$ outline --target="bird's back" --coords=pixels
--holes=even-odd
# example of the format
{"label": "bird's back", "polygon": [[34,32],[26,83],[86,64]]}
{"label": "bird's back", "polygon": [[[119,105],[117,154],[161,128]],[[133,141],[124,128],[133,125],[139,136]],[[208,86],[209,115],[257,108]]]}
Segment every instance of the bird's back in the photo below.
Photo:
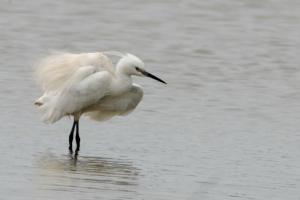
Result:
{"label": "bird's back", "polygon": [[45,93],[40,98],[36,100],[35,105],[39,106],[39,110],[42,112],[42,121],[53,123],[65,115],[74,114],[78,112],[87,106],[94,103],[104,96],[107,93],[111,78],[114,74],[114,69],[111,61],[108,57],[101,53],[94,53],[72,54],[67,53],[65,54],[54,55],[43,59],[37,70],[37,77]]}
{"label": "bird's back", "polygon": [[57,91],[64,86],[66,82],[70,79],[79,68],[87,66],[93,66],[97,68],[97,71],[107,71],[114,74],[114,68],[110,59],[105,55],[101,53],[86,53],[78,54],[65,53],[59,54],[47,57],[41,61],[37,68],[36,73],[37,79],[40,84],[45,92]]}

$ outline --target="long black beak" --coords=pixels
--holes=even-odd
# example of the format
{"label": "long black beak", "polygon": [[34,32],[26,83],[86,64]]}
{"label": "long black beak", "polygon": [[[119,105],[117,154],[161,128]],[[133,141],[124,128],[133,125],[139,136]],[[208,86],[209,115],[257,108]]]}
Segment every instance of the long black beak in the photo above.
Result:
{"label": "long black beak", "polygon": [[148,77],[156,80],[165,84],[168,84],[166,82],[157,77],[150,73],[146,71],[141,71],[142,74]]}

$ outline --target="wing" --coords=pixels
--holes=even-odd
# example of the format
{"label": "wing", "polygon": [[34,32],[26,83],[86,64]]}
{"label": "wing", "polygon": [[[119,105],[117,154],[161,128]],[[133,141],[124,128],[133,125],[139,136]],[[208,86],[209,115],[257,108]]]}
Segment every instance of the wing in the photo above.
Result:
{"label": "wing", "polygon": [[63,87],[57,92],[52,93],[48,92],[46,98],[39,98],[47,101],[41,103],[40,109],[43,115],[42,120],[46,122],[53,123],[61,118],[66,115],[73,114],[79,112],[85,108],[96,103],[102,98],[109,93],[109,87],[112,77],[110,73],[106,71],[98,71],[97,67],[91,66],[87,66],[78,68],[76,72],[65,82]]}
{"label": "wing", "polygon": [[111,59],[102,53],[98,52],[99,53],[86,53],[76,54],[66,53],[49,56],[41,61],[38,66],[36,72],[37,79],[39,83],[42,87],[45,92],[55,91],[59,90],[64,87],[66,82],[76,73],[79,68],[87,66],[91,66],[95,67],[96,71],[106,71],[114,75],[115,71],[114,67],[113,67]]}
{"label": "wing", "polygon": [[137,84],[133,84],[132,89],[127,92],[119,96],[111,97],[112,96],[107,96],[102,99],[98,102],[97,103],[93,110],[95,110],[84,114],[97,121],[101,121],[109,119],[114,116],[117,115],[126,115],[133,111],[137,106],[142,99],[143,95],[143,91],[141,87]]}

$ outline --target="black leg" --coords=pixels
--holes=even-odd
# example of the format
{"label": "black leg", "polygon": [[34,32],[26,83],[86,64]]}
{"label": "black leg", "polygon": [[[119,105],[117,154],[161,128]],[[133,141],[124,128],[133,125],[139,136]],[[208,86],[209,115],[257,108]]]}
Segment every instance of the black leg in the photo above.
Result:
{"label": "black leg", "polygon": [[69,137],[69,150],[72,152],[73,151],[72,146],[73,139],[73,135],[76,123],[74,120],[72,127]]}
{"label": "black leg", "polygon": [[77,120],[76,125],[76,142],[77,146],[75,154],[76,153],[77,154],[80,149],[80,144],[79,129],[79,123]]}

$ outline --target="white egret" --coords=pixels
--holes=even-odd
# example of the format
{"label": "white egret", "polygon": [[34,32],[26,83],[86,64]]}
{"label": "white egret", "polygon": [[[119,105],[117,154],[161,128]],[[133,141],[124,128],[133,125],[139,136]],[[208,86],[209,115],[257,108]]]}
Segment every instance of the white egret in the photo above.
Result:
{"label": "white egret", "polygon": [[[92,119],[99,121],[107,120],[117,115],[125,115],[133,111],[141,100],[143,95],[142,87],[132,82],[131,75],[149,77],[166,84],[164,81],[146,71],[142,60],[136,56],[128,53],[124,54],[119,52],[98,52],[96,53],[87,53],[75,54],[67,53],[50,56],[42,60],[36,71],[38,80],[42,87],[44,94],[38,99],[35,102],[42,114],[42,121],[49,123],[53,123],[65,116],[73,116],[74,120],[72,128],[69,137],[69,149],[72,153],[73,134],[76,128],[76,154],[80,148],[79,125],[79,120],[82,115],[88,116]],[[116,55],[121,57],[114,68],[112,60],[107,56]]]}

